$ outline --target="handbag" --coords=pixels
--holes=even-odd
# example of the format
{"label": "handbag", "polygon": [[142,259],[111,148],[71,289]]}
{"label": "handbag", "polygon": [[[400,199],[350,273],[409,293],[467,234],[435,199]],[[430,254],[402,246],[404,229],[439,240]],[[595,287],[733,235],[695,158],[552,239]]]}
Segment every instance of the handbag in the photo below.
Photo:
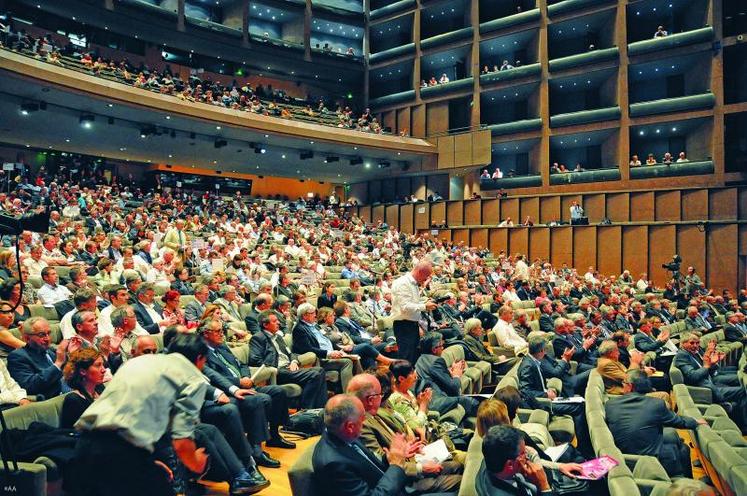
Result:
{"label": "handbag", "polygon": [[291,415],[285,427],[282,429],[284,433],[293,434],[303,439],[322,434],[324,427],[324,413],[322,408],[317,409],[310,409],[302,410]]}
{"label": "handbag", "polygon": [[46,470],[41,470],[33,471],[27,468],[19,469],[18,462],[11,444],[7,441],[7,425],[2,411],[0,411],[0,425],[2,428],[0,435],[0,454],[3,466],[0,472],[0,495],[8,495],[41,496],[46,495]]}
{"label": "handbag", "polygon": [[549,474],[548,481],[552,488],[553,494],[556,495],[581,494],[589,490],[589,484],[587,480],[585,480],[569,477],[556,469],[549,469],[545,471]]}

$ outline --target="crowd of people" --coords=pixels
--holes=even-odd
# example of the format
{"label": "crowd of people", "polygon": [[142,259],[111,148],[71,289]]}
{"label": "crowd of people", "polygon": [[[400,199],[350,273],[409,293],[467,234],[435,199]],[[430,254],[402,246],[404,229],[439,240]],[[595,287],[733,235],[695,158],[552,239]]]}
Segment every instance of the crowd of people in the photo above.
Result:
{"label": "crowd of people", "polygon": [[[666,152],[659,163],[653,153],[649,153],[645,161],[645,165],[650,166],[662,164],[663,165],[670,165],[676,163],[687,163],[690,161],[687,157],[685,152],[681,151],[675,160],[674,156],[669,152]],[[637,167],[643,165],[638,156],[634,154],[631,158],[629,165],[632,167]]]}
{"label": "crowd of people", "polygon": [[499,72],[508,70],[513,69],[522,65],[521,60],[516,60],[512,65],[508,60],[504,59],[499,67],[496,63],[490,70],[489,65],[484,65],[481,71],[481,74],[487,74]]}
{"label": "crowd of people", "polygon": [[[270,485],[258,467],[280,467],[264,447],[295,449],[282,433],[291,409],[325,408],[325,430],[313,453],[314,479],[320,488],[347,494],[452,493],[459,489],[474,417],[485,461],[475,485],[482,496],[508,485],[531,483],[534,495],[550,486],[545,470],[572,477],[579,472],[576,462],[593,457],[582,403],[552,402],[551,415],[573,418],[578,449],[560,464],[549,464],[536,440],[517,430],[516,408],[548,409],[547,400],[584,394],[590,372],[597,369],[611,398],[606,405],[610,429],[625,452],[658,456],[671,476],[689,475],[689,450],[678,439],[661,439],[662,427],[692,428],[702,421],[672,414],[666,373],[673,362],[689,384],[707,387],[744,430],[746,393],[716,342],[701,349],[700,336],[723,327],[728,342],[747,342],[747,292],[709,291],[693,267],[660,291],[642,274],[602,275],[591,266],[585,274],[539,260],[441,241],[427,234],[408,235],[381,224],[366,224],[351,211],[323,201],[251,202],[240,196],[141,191],[134,194],[119,185],[84,187],[45,176],[42,188],[28,190],[23,183],[1,199],[8,213],[25,213],[38,204],[52,208],[49,233],[24,232],[0,254],[0,373],[3,408],[27,408],[31,401],[65,394],[60,425],[78,431],[64,483],[79,494],[136,494],[170,494],[193,491],[199,477],[228,482],[231,494],[253,493]],[[447,365],[441,353],[450,345],[461,345],[466,360],[487,362],[492,370],[488,382],[515,369],[520,388],[500,388],[488,402],[462,394],[461,379],[467,367],[465,360]],[[446,438],[452,459],[442,462],[418,458],[424,444]],[[278,385],[263,383],[249,367],[276,367]],[[519,302],[531,302],[540,311],[535,331],[528,313],[517,310]],[[665,326],[682,319],[688,329],[674,342]],[[40,305],[59,315],[59,323],[31,313]],[[282,384],[296,384],[302,395],[293,400]],[[430,422],[432,411],[454,424]],[[248,347],[244,360],[231,350]],[[494,335],[495,346],[486,345],[486,333]],[[632,436],[645,427],[650,436]],[[332,370],[340,380],[326,382]]]}
{"label": "crowd of people", "polygon": [[240,83],[235,80],[226,85],[217,80],[201,79],[194,74],[185,80],[167,64],[160,70],[150,68],[143,63],[135,67],[125,56],[118,60],[105,58],[92,51],[83,50],[70,42],[61,47],[52,36],[34,37],[22,29],[12,30],[12,21],[6,20],[0,27],[0,46],[61,66],[69,66],[72,59],[93,75],[113,77],[122,83],[143,89],[177,97],[184,102],[199,103],[286,119],[311,118],[320,124],[379,134],[385,131],[377,119],[368,110],[357,117],[350,107],[340,103],[330,104],[324,97],[301,99],[292,97],[283,90],[259,85],[255,88],[248,82]]}

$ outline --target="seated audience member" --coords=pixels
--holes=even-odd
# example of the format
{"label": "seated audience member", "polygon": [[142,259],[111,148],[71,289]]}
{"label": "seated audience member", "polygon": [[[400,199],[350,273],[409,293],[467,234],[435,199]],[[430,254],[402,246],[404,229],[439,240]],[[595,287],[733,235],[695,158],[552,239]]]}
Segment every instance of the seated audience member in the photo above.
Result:
{"label": "seated audience member", "polygon": [[[22,294],[20,282],[16,277],[11,277],[5,280],[0,290],[0,299],[6,300],[14,309],[11,315],[12,323],[12,327],[19,326],[27,319],[31,316],[30,309],[28,303],[34,304],[38,298],[36,290],[24,279],[25,288]],[[25,268],[21,268],[22,273],[26,279],[28,275]],[[27,291],[31,291],[35,294],[31,297],[26,297]]]}
{"label": "seated audience member", "polygon": [[475,416],[478,404],[477,399],[461,394],[461,378],[466,368],[465,360],[454,362],[449,368],[441,355],[444,345],[443,338],[439,332],[429,332],[420,340],[421,354],[415,365],[420,380],[416,391],[420,392],[426,388],[430,388],[433,392],[433,398],[430,406],[443,415],[460,405],[464,408],[467,417]]}
{"label": "seated audience member", "polygon": [[317,308],[320,309],[326,307],[332,308],[337,301],[337,295],[335,295],[334,291],[336,287],[335,283],[330,281],[325,281],[322,286],[322,291],[318,298],[317,303]]}
{"label": "seated audience member", "polygon": [[177,323],[175,317],[163,318],[162,309],[155,301],[155,291],[153,285],[148,283],[144,283],[138,289],[136,293],[136,300],[133,306],[138,324],[150,334],[158,334],[163,329]]}
{"label": "seated audience member", "polygon": [[526,454],[526,447],[523,436],[520,430],[514,427],[505,425],[497,425],[490,428],[482,442],[482,450],[484,461],[477,474],[475,482],[475,488],[479,496],[498,496],[509,495],[538,496],[542,494],[553,494],[544,469],[538,464],[528,461]]}
{"label": "seated audience member", "polygon": [[162,310],[163,319],[173,320],[174,325],[186,325],[186,321],[184,312],[179,305],[180,299],[180,293],[176,290],[173,289],[166,292],[161,298],[161,302],[163,303]]}
{"label": "seated audience member", "polygon": [[657,163],[657,162],[653,154],[651,153],[649,153],[646,160],[646,165],[656,165]]}
{"label": "seated audience member", "polygon": [[[356,376],[349,383],[347,393],[358,398],[363,405],[366,413],[360,435],[360,440],[363,445],[379,457],[384,455],[397,434],[406,434],[406,425],[400,423],[392,413],[381,408],[384,394],[388,395],[391,391],[391,386],[385,394],[380,383],[376,376],[364,373]],[[461,476],[456,474],[462,470],[461,464],[453,461],[440,463],[433,461],[425,461],[416,463],[413,456],[405,462],[404,470],[408,477],[407,494],[419,494],[457,491],[461,481]],[[398,429],[392,428],[397,424]]]}
{"label": "seated audience member", "polygon": [[83,413],[93,402],[103,390],[103,386],[106,370],[104,356],[94,348],[82,348],[69,353],[63,372],[64,379],[72,391],[65,396],[60,417],[60,428],[72,428]]}
{"label": "seated audience member", "polygon": [[599,355],[596,349],[596,340],[594,336],[584,338],[581,334],[577,333],[573,322],[568,319],[560,317],[555,319],[553,326],[554,335],[552,341],[553,350],[555,356],[562,356],[566,349],[572,348],[573,352],[572,359],[578,363],[577,370],[583,372],[594,368],[597,364]]}
{"label": "seated audience member", "polygon": [[736,342],[747,343],[747,326],[743,325],[743,314],[739,312],[730,312],[732,311],[726,313],[725,317],[726,319],[726,324],[724,327],[724,332],[727,341]]}
{"label": "seated audience member", "polygon": [[635,167],[640,166],[642,165],[640,160],[639,159],[638,155],[633,155],[631,159],[629,164],[631,167]]}
{"label": "seated audience member", "polygon": [[347,344],[338,344],[339,348],[346,353],[361,356],[361,364],[364,369],[370,369],[377,364],[381,366],[388,366],[393,360],[381,354],[389,345],[378,336],[373,336],[354,320],[350,318],[350,305],[343,301],[338,301],[335,305],[331,318],[327,311],[319,312],[319,318],[326,316],[326,321],[320,321],[320,325],[326,325],[331,332],[330,340],[344,340]]}
{"label": "seated audience member", "polygon": [[450,82],[450,80],[448,76],[444,73],[443,73],[441,77],[439,79],[439,84],[445,84]]}
{"label": "seated audience member", "polygon": [[665,30],[663,26],[658,26],[656,31],[653,37],[656,38],[663,38],[668,36],[668,32]]}
{"label": "seated audience member", "polygon": [[323,494],[336,494],[342,496],[382,496],[404,493],[408,478],[404,468],[409,455],[410,445],[403,434],[397,434],[393,437],[388,449],[385,453],[385,461],[365,447],[359,438],[366,416],[364,406],[357,397],[346,395],[337,395],[329,399],[324,409],[325,430],[315,448],[312,456],[313,480],[316,488]]}
{"label": "seated audience member", "polygon": [[8,355],[8,370],[15,381],[30,395],[40,395],[47,399],[53,398],[62,392],[62,368],[66,360],[67,342],[64,341],[58,345],[55,351],[50,350],[51,340],[51,334],[49,322],[42,317],[32,317],[24,322],[22,329],[26,346],[15,350]]}
{"label": "seated audience member", "polygon": [[509,358],[504,355],[496,355],[490,352],[485,346],[483,342],[483,333],[482,322],[477,318],[468,318],[464,324],[464,329],[465,333],[462,345],[465,355],[465,359],[469,361],[484,361],[490,363],[494,373],[498,375],[504,375],[518,362],[518,358]]}
{"label": "seated audience member", "polygon": [[498,315],[499,319],[493,329],[496,338],[499,344],[502,348],[506,348],[513,351],[516,356],[526,353],[527,345],[526,341],[515,329],[512,323],[514,314],[512,307],[508,305],[503,305],[498,311]]}
{"label": "seated audience member", "polygon": [[277,315],[271,311],[264,311],[259,316],[260,332],[254,334],[250,342],[250,348],[249,365],[256,367],[263,365],[276,368],[278,384],[298,384],[303,390],[299,403],[302,408],[322,408],[326,402],[327,396],[325,373],[321,367],[300,368],[299,356],[289,351],[282,336],[278,332],[280,327]]}
{"label": "seated audience member", "polygon": [[673,413],[663,401],[650,395],[652,388],[647,374],[641,370],[631,370],[626,373],[621,396],[610,398],[605,405],[606,420],[616,444],[624,453],[653,456],[658,459],[671,477],[682,476],[691,477],[690,450],[674,429],[686,429],[695,430],[699,424],[707,426],[706,420],[680,416]]}
{"label": "seated audience member", "polygon": [[196,327],[199,323],[205,311],[205,306],[208,301],[209,295],[209,288],[205,285],[201,284],[196,286],[194,292],[194,299],[188,302],[184,308],[184,315],[188,326]]}
{"label": "seated audience member", "polygon": [[727,402],[733,418],[740,426],[743,432],[747,431],[747,401],[744,387],[735,373],[724,370],[719,366],[719,362],[723,361],[725,357],[724,353],[716,350],[716,344],[715,340],[710,341],[705,350],[701,351],[700,339],[696,333],[686,332],[680,335],[680,348],[674,359],[674,364],[682,373],[685,384],[695,386],[708,388],[712,393],[714,402],[723,404]]}
{"label": "seated audience member", "polygon": [[515,67],[509,63],[508,60],[503,60],[503,61],[500,67],[499,71],[502,71],[512,69]]}
{"label": "seated audience member", "polygon": [[686,156],[685,152],[683,151],[681,151],[678,156],[676,163],[684,163],[689,162],[689,160]]}
{"label": "seated audience member", "polygon": [[48,307],[52,307],[63,301],[72,299],[72,294],[68,288],[58,284],[59,280],[57,272],[54,267],[46,267],[41,270],[41,276],[44,283],[38,291],[38,297],[41,304]]}
{"label": "seated audience member", "polygon": [[428,86],[435,86],[439,83],[438,82],[435,77],[436,76],[432,76],[429,80],[428,82]]}
{"label": "seated audience member", "polygon": [[500,168],[498,167],[496,167],[491,177],[491,178],[495,180],[500,179],[504,177],[504,175]]}
{"label": "seated audience member", "polygon": [[511,218],[512,217],[508,217],[498,224],[498,227],[514,227],[514,224]]}
{"label": "seated audience member", "polygon": [[5,362],[9,353],[16,349],[21,348],[27,344],[22,340],[17,338],[9,329],[14,326],[13,319],[14,310],[12,305],[6,301],[0,301],[0,361]]}
{"label": "seated audience member", "polygon": [[346,358],[347,353],[336,349],[329,338],[323,334],[316,321],[316,308],[309,303],[302,303],[297,310],[298,319],[292,331],[293,340],[292,351],[297,354],[312,352],[317,356],[325,370],[339,370],[341,387],[344,391],[353,374],[353,362],[351,358]]}
{"label": "seated audience member", "polygon": [[[619,349],[617,343],[611,339],[603,342],[599,345],[599,353],[600,357],[597,364],[597,370],[603,380],[607,394],[612,395],[616,395],[623,394],[624,384],[627,372],[631,370],[640,370],[648,375],[653,373],[654,369],[641,365],[645,356],[642,352],[633,351],[630,355],[630,364],[627,368],[619,361]],[[663,400],[668,407],[670,399],[668,393],[651,391],[648,395]]]}
{"label": "seated audience member", "polygon": [[670,152],[666,152],[663,157],[662,162],[663,164],[668,165],[672,164],[674,161],[674,160]]}
{"label": "seated audience member", "polygon": [[417,382],[418,376],[414,367],[406,360],[396,360],[389,368],[393,377],[393,391],[386,402],[391,409],[402,417],[410,429],[418,436],[421,441],[426,442],[428,435],[428,415],[429,407],[432,397],[432,389],[427,388],[420,392],[417,396],[412,392]]}
{"label": "seated audience member", "polygon": [[0,360],[0,410],[5,410],[7,409],[26,405],[30,403],[25,390],[21,387],[19,385],[10,374],[4,361]]}

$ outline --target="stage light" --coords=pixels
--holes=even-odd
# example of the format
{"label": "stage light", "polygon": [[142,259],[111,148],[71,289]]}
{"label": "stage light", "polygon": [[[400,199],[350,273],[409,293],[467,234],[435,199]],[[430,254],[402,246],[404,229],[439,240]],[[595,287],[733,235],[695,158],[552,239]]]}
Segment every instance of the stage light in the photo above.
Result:
{"label": "stage light", "polygon": [[86,129],[91,129],[95,120],[95,116],[91,114],[84,114],[80,116],[79,122],[82,127]]}

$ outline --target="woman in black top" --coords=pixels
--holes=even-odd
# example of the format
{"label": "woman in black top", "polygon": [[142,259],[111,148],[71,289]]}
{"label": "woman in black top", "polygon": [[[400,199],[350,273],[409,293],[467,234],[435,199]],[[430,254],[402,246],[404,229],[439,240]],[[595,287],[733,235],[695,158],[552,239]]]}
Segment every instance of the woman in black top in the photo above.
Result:
{"label": "woman in black top", "polygon": [[94,348],[83,348],[70,353],[63,374],[66,381],[73,391],[65,397],[63,404],[60,423],[61,428],[72,428],[83,413],[99,395],[102,388],[106,369],[105,368],[103,355]]}

